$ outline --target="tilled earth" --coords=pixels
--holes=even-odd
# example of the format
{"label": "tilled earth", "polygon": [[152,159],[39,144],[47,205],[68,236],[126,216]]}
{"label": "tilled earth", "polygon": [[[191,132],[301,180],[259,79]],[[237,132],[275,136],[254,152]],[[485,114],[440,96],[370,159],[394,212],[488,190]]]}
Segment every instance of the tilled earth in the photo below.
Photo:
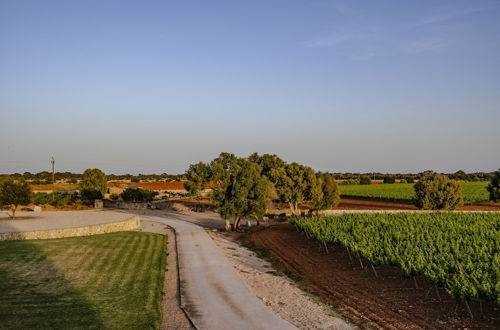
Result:
{"label": "tilled earth", "polygon": [[471,319],[463,303],[458,304],[442,289],[435,289],[423,275],[412,279],[403,279],[401,269],[396,266],[376,266],[377,277],[366,261],[362,260],[364,269],[357,257],[352,256],[352,262],[344,247],[329,245],[329,253],[315,241],[308,239],[289,224],[281,224],[264,229],[255,228],[253,233],[240,238],[256,247],[269,249],[272,260],[318,295],[326,302],[332,305],[336,310],[362,328],[407,329],[431,328],[446,329],[469,328],[494,329],[500,326],[498,316],[500,312],[494,303],[483,303],[482,313],[478,302],[474,301],[469,303],[475,318]]}

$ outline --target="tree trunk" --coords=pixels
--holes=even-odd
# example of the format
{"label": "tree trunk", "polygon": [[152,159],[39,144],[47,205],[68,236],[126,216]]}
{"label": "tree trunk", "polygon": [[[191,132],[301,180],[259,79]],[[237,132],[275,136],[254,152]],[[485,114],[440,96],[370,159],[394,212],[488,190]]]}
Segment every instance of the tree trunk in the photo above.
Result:
{"label": "tree trunk", "polygon": [[14,219],[15,219],[15,214],[17,207],[17,205],[13,205],[12,207],[11,205],[11,210],[12,214],[11,218]]}
{"label": "tree trunk", "polygon": [[239,217],[238,217],[235,219],[234,228],[235,231],[238,230],[241,218]]}
{"label": "tree trunk", "polygon": [[231,229],[232,231],[231,224],[230,220],[226,220],[225,226],[225,230],[227,231],[231,231]]}

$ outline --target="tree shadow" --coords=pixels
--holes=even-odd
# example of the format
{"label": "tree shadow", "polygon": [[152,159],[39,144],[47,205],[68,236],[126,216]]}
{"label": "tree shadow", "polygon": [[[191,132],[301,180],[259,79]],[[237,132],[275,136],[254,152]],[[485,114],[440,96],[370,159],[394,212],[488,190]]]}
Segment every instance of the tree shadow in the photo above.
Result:
{"label": "tree shadow", "polygon": [[0,329],[96,329],[105,327],[99,316],[98,312],[92,304],[79,294],[65,278],[64,274],[58,270],[48,258],[46,253],[38,246],[31,241],[0,241]]}

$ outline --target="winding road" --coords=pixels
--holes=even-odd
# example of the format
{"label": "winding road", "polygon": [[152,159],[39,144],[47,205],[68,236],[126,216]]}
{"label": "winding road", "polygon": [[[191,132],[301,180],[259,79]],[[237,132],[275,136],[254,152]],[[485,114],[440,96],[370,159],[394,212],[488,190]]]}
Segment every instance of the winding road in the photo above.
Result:
{"label": "winding road", "polygon": [[248,289],[239,277],[229,262],[202,227],[194,224],[168,217],[147,216],[141,215],[142,219],[162,223],[174,228],[177,234],[177,245],[178,251],[182,308],[186,311],[194,325],[199,329],[236,329],[240,330],[249,329],[296,329],[294,326],[282,319],[271,310]]}

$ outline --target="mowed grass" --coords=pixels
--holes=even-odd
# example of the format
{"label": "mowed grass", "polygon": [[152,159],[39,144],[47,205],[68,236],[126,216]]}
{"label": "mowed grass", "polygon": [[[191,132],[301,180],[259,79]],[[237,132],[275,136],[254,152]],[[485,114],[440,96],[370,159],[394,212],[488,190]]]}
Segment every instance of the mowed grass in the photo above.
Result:
{"label": "mowed grass", "polygon": [[162,295],[164,272],[166,265],[166,237],[162,235],[138,232],[123,232],[85,237],[45,240],[0,242],[0,329],[30,329],[34,328],[53,329],[132,329],[159,328],[162,317]]}
{"label": "mowed grass", "polygon": [[[340,185],[341,196],[348,197],[348,196],[374,198],[377,199],[389,199],[405,201],[409,201],[413,199],[415,195],[414,193],[413,184],[373,184],[369,185]],[[489,184],[486,182],[461,182],[463,190],[464,204],[470,204],[478,202],[487,201],[489,198],[489,194],[485,187]]]}

